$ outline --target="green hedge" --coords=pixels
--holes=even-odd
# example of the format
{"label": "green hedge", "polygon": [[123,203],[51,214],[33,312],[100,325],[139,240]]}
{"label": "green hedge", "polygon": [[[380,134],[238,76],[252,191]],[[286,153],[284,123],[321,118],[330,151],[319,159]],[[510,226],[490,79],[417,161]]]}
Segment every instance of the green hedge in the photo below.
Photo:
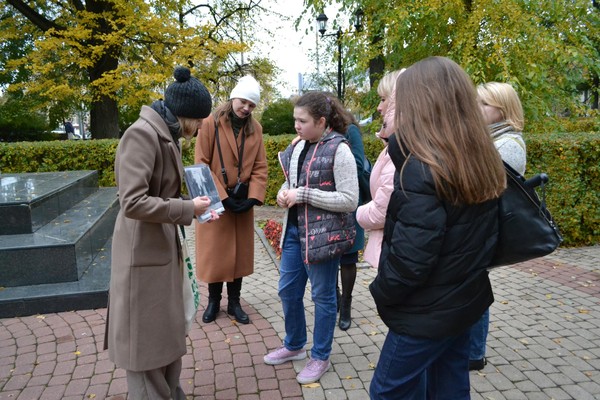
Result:
{"label": "green hedge", "polygon": [[[550,184],[546,187],[547,203],[565,238],[564,246],[592,245],[600,243],[600,133],[555,133],[546,135],[526,135],[527,151],[527,177],[543,171],[550,176]],[[99,185],[104,186],[115,186],[113,168],[114,158],[118,141],[114,139],[101,140],[40,142],[0,143],[0,169],[3,173],[60,171],[65,170],[97,170],[99,174]],[[275,205],[276,193],[284,179],[276,154],[285,149],[294,135],[264,136],[269,170],[266,204]],[[364,136],[365,152],[373,164],[384,145],[374,135]],[[184,165],[191,165],[194,161],[194,141],[191,145],[183,150]]]}
{"label": "green hedge", "polygon": [[546,172],[551,179],[546,191],[548,206],[552,214],[565,238],[564,245],[568,246],[598,244],[600,236],[600,133],[571,133],[567,134],[557,133],[546,135],[526,135],[525,139],[527,146],[527,164],[526,175],[530,176],[542,172]]}
{"label": "green hedge", "polygon": [[99,185],[105,187],[115,186],[114,171],[114,161],[118,139],[105,139],[103,140],[75,140],[40,142],[28,142],[0,143],[0,172],[7,173],[43,172],[78,170],[98,170]]}

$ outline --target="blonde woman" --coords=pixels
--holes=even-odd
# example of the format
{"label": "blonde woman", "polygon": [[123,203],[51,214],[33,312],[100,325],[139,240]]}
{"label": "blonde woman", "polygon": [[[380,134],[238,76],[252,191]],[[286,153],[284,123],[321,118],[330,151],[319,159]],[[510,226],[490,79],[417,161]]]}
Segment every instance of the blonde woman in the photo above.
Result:
{"label": "blonde woman", "polygon": [[497,82],[489,82],[478,86],[477,92],[480,106],[496,148],[505,162],[522,175],[525,173],[526,165],[526,146],[522,134],[524,126],[524,115],[520,99],[516,91],[510,84]]}
{"label": "blonde woman", "polygon": [[384,75],[378,86],[378,92],[380,100],[377,110],[383,117],[383,127],[377,135],[386,145],[379,155],[371,171],[370,186],[372,201],[358,207],[357,212],[357,221],[361,227],[368,231],[368,241],[362,257],[374,268],[378,268],[386,211],[393,188],[393,180],[396,169],[389,156],[387,146],[388,137],[394,133],[395,129],[394,117],[395,113],[395,85],[397,77],[405,70],[397,70]]}
{"label": "blonde woman", "polygon": [[[526,146],[522,136],[522,132],[524,125],[524,114],[518,94],[510,84],[495,82],[488,82],[477,87],[479,105],[487,124],[495,146],[503,160],[523,176],[525,172],[526,164]],[[471,329],[469,365],[469,370],[482,370],[487,363],[485,356],[486,350],[486,344],[489,326],[489,308]]]}

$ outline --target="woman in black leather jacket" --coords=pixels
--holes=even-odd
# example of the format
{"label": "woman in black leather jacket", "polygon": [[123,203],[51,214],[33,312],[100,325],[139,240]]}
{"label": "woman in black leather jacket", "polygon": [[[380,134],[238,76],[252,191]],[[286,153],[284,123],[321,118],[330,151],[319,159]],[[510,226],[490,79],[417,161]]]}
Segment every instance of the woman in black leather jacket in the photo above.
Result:
{"label": "woman in black leather jacket", "polygon": [[494,300],[486,269],[491,260],[496,243],[498,230],[497,199],[506,186],[504,167],[490,137],[476,99],[476,91],[468,75],[454,61],[441,57],[430,57],[411,66],[397,79],[396,116],[397,135],[390,137],[389,152],[397,170],[394,180],[394,188],[387,211],[378,275],[370,286],[380,316],[389,329],[369,391],[373,399],[469,399],[468,346],[469,328]]}

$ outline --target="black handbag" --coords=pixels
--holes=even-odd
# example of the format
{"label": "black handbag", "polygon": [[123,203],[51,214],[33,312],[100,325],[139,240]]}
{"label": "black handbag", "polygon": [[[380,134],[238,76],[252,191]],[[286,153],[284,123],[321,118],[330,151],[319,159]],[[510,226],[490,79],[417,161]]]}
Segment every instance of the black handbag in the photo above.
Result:
{"label": "black handbag", "polygon": [[215,135],[217,148],[221,166],[221,174],[222,174],[228,196],[240,200],[246,200],[248,197],[248,190],[249,186],[247,182],[243,182],[240,180],[242,161],[243,163],[243,155],[245,140],[245,133],[242,132],[241,146],[238,150],[238,172],[236,184],[230,188],[224,164],[219,138],[218,124],[215,120]]}
{"label": "black handbag", "polygon": [[[490,268],[522,262],[550,254],[559,246],[563,239],[550,213],[546,207],[545,198],[545,184],[550,180],[546,174],[539,174],[527,180],[506,163],[504,163],[507,174],[507,188],[499,200],[499,233],[497,247]],[[535,189],[539,185],[542,195],[541,201]]]}

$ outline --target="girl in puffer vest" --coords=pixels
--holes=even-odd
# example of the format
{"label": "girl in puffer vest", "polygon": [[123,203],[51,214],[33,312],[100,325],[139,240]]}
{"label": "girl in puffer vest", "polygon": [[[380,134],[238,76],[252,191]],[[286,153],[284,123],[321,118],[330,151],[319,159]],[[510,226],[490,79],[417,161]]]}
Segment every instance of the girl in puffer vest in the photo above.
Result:
{"label": "girl in puffer vest", "polygon": [[286,334],[282,346],[263,357],[266,364],[274,365],[306,358],[304,347],[307,342],[305,308],[303,299],[307,281],[311,282],[311,294],[315,312],[312,347],[309,361],[297,377],[298,383],[305,384],[317,382],[330,367],[329,357],[331,352],[337,312],[336,295],[337,272],[341,256],[352,247],[355,236],[355,221],[352,213],[357,207],[359,194],[356,162],[347,141],[340,132],[345,132],[349,123],[348,116],[339,101],[330,94],[322,92],[309,92],[297,100],[294,110],[295,128],[299,136],[278,156],[286,178],[276,197],[278,205],[286,209],[281,246],[282,252],[280,267],[279,294],[283,306]]}

